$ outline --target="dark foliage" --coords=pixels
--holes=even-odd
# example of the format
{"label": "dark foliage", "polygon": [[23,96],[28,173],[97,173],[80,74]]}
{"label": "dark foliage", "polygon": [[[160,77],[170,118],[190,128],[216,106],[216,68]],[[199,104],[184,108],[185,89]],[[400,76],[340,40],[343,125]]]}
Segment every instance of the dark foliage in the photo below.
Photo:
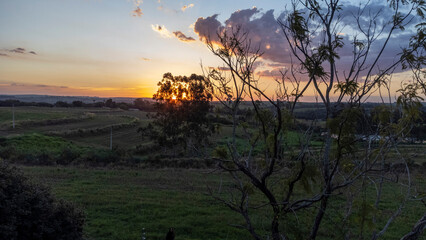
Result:
{"label": "dark foliage", "polygon": [[116,103],[111,99],[109,99],[105,102],[105,106],[111,108],[115,108],[116,107]]}
{"label": "dark foliage", "polygon": [[147,100],[141,99],[143,98],[139,98],[134,100],[134,107],[142,111],[150,112],[154,112],[155,111],[155,107],[153,103]]}
{"label": "dark foliage", "polygon": [[11,100],[13,99],[9,100],[0,101],[0,107],[4,107],[21,106],[29,106],[46,107],[53,107],[53,105],[49,103],[41,102],[22,102],[18,100]]}
{"label": "dark foliage", "polygon": [[15,168],[10,167],[3,163],[0,163],[0,240],[36,240],[40,239],[47,240],[67,240],[82,239],[82,231],[84,220],[83,213],[77,208],[71,204],[64,201],[55,199],[45,187],[32,184]]}
{"label": "dark foliage", "polygon": [[73,107],[83,107],[84,103],[81,101],[73,101],[72,104]]}
{"label": "dark foliage", "polygon": [[166,240],[173,240],[175,239],[175,235],[174,230],[173,228],[170,228],[166,236]]}
{"label": "dark foliage", "polygon": [[73,106],[71,105],[66,102],[61,101],[57,101],[54,105],[56,107],[68,107]]}

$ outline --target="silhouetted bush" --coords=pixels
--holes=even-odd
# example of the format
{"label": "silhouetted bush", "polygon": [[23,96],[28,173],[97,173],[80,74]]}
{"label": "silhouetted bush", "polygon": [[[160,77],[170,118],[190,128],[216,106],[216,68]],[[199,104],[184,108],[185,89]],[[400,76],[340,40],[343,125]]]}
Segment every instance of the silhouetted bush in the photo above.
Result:
{"label": "silhouetted bush", "polygon": [[83,107],[84,103],[81,101],[73,101],[72,104],[73,107]]}
{"label": "silhouetted bush", "polygon": [[122,102],[117,104],[119,105],[118,106],[120,109],[127,110],[132,106],[126,103]]}
{"label": "silhouetted bush", "polygon": [[30,183],[16,168],[9,167],[4,163],[0,162],[0,240],[36,240],[40,239],[47,240],[67,240],[82,239],[82,231],[84,220],[83,212],[71,204],[64,201],[55,199],[50,193],[47,188]]}
{"label": "silhouetted bush", "polygon": [[81,153],[76,150],[74,150],[70,148],[67,148],[63,149],[58,158],[56,162],[58,164],[63,165],[67,165],[71,163],[75,160],[80,157]]}
{"label": "silhouetted bush", "polygon": [[61,101],[57,101],[54,105],[56,107],[69,107],[70,105],[66,102]]}

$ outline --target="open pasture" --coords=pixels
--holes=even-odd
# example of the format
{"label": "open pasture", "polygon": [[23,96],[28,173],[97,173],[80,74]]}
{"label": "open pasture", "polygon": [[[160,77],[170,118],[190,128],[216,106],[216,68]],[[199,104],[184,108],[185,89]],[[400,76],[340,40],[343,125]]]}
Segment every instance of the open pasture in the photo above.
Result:
{"label": "open pasture", "polygon": [[149,120],[146,112],[136,111],[125,111],[120,109],[70,108],[26,107],[15,107],[15,129],[12,128],[12,108],[3,106],[0,110],[0,136],[5,137],[10,137],[34,133],[48,135],[58,136],[83,146],[109,148],[110,144],[110,128],[113,127],[113,142],[114,146],[122,148],[132,148],[141,142],[141,136],[137,131],[139,127],[145,125]]}
{"label": "open pasture", "polygon": [[[145,232],[146,239],[163,239],[169,227],[175,227],[177,239],[199,240],[214,239],[249,239],[247,231],[233,227],[243,223],[242,217],[215,200],[208,194],[207,185],[217,192],[222,191],[222,196],[227,197],[227,188],[230,184],[228,175],[210,173],[206,170],[166,169],[140,169],[136,170],[124,169],[98,169],[92,168],[86,169],[66,167],[38,167],[20,166],[24,173],[36,182],[48,185],[57,196],[73,202],[85,210],[86,216],[84,231],[87,239],[122,240],[141,239]],[[336,197],[331,204],[334,210],[327,213],[318,239],[344,239],[345,232],[339,230],[343,224],[359,221],[358,217],[361,210],[356,207],[349,222],[343,223],[345,203],[342,198]],[[398,239],[405,234],[423,213],[424,208],[420,201],[410,201],[406,206],[403,213],[391,224],[383,239]],[[298,233],[308,233],[311,225],[302,224],[310,221],[315,215],[315,208],[292,215],[287,216],[282,227],[287,229],[293,239],[297,239]],[[398,202],[383,202],[378,209],[383,217],[378,220],[378,226],[383,226],[387,216],[398,207]],[[263,216],[269,212],[267,208],[255,210],[257,215],[254,219],[254,223],[258,229],[267,228],[269,223]],[[412,176],[417,179],[418,183],[415,187],[420,191],[425,191],[425,179],[418,174]],[[387,187],[383,194],[387,196],[399,197],[402,193],[391,187]],[[373,201],[375,191],[373,186],[368,190],[367,201]],[[263,202],[256,193],[252,197],[251,205]],[[377,226],[369,223],[372,219],[368,214],[366,221],[368,230]],[[352,229],[352,234],[356,235],[361,229]]]}
{"label": "open pasture", "polygon": [[[167,165],[170,159],[161,159],[162,164],[152,165],[163,169],[143,168],[150,165],[135,165],[135,169],[112,164],[107,168],[82,168],[70,166],[19,166],[33,181],[48,185],[57,196],[72,202],[84,209],[87,219],[84,232],[87,239],[115,239],[120,240],[141,239],[143,235],[148,239],[163,239],[169,227],[175,227],[178,239],[248,239],[247,231],[232,226],[244,224],[241,216],[231,211],[208,195],[207,185],[226,198],[231,182],[228,175],[220,174],[209,174],[210,170],[206,169],[202,170],[184,169],[194,167],[194,163],[184,165]],[[75,165],[84,166],[84,159],[101,159],[104,154],[108,160],[109,147],[112,127],[113,147],[128,151],[139,145],[150,145],[149,141],[143,138],[137,131],[140,126],[145,126],[150,120],[145,112],[103,109],[81,108],[40,108],[25,107],[16,109],[25,119],[17,119],[17,126],[14,130],[4,125],[0,132],[4,142],[14,146],[14,150],[22,154],[39,153],[47,153],[60,158],[65,150],[72,154],[79,154],[81,160]],[[402,213],[389,228],[384,239],[398,239],[405,234],[420,216],[424,207],[420,201],[409,201]],[[328,212],[324,221],[318,239],[342,239],[347,232],[338,231],[344,215],[341,210],[345,208],[346,203],[343,197],[336,196],[331,204],[336,207]],[[300,234],[306,235],[312,227],[302,223],[310,223],[315,216],[315,207],[292,215],[287,215],[282,226],[294,240]],[[402,144],[399,149],[408,162],[413,162],[420,166],[424,165],[426,145],[422,144]],[[209,151],[218,146],[226,146],[232,133],[232,126],[221,124],[220,131],[214,134],[211,139],[213,143]],[[269,212],[266,207],[255,210],[254,225],[262,232],[270,226],[266,216]],[[388,217],[398,206],[398,202],[383,202],[378,211],[384,216],[378,220],[377,227],[382,226]],[[414,188],[420,194],[424,194],[426,185],[423,173],[420,169],[415,169],[412,174],[415,183]],[[300,135],[290,130],[285,137],[287,149],[298,148]],[[243,151],[247,150],[247,132],[238,127],[237,132],[237,146]],[[399,197],[403,193],[388,185],[382,194],[390,199]],[[261,206],[265,200],[256,191],[251,197],[251,204]],[[366,196],[368,201],[374,201],[375,189],[372,184]],[[344,223],[349,224],[358,221],[358,210],[354,209],[353,216]],[[322,146],[322,141],[312,141],[314,151]],[[353,228],[350,233],[354,236],[363,230]],[[306,193],[303,186],[298,186],[300,196]],[[10,109],[0,108],[1,112],[10,114]],[[277,191],[282,191],[280,182],[276,182]],[[147,155],[140,155],[140,161],[147,159]],[[391,152],[390,157],[396,156],[397,152]],[[0,124],[11,123],[4,119]],[[153,154],[152,149],[145,154]],[[156,161],[155,156],[149,161]],[[111,166],[119,167],[124,169],[116,169]],[[367,221],[372,220],[368,214]]]}

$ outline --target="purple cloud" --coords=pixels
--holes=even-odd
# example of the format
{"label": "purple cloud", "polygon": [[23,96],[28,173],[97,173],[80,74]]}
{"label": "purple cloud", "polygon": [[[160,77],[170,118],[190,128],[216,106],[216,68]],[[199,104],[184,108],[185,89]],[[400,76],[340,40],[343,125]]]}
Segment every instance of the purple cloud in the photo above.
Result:
{"label": "purple cloud", "polygon": [[180,31],[176,31],[172,33],[175,34],[173,35],[181,41],[186,42],[190,42],[195,41],[195,39],[191,37],[186,36],[185,34]]}
{"label": "purple cloud", "polygon": [[[20,47],[12,49],[4,49],[3,51],[11,53],[22,54],[31,54],[36,55],[38,54],[34,51],[28,51],[24,48]],[[4,53],[0,53],[0,56],[9,56],[8,54]]]}
{"label": "purple cloud", "polygon": [[23,54],[27,52],[26,51],[25,48],[24,48],[18,47],[20,48],[14,48],[16,49],[7,50],[10,52]]}
{"label": "purple cloud", "polygon": [[[250,9],[240,10],[233,13],[228,20],[226,20],[224,24],[220,23],[217,19],[218,14],[205,18],[198,18],[195,23],[194,32],[198,35],[200,40],[203,41],[209,39],[214,42],[218,43],[217,33],[223,31],[231,31],[233,27],[241,26],[243,31],[247,31],[253,47],[257,47],[258,46],[263,53],[263,58],[274,62],[287,63],[289,62],[289,55],[286,51],[288,48],[279,26],[273,14],[274,10],[270,10],[265,13],[261,14],[257,8],[252,8]],[[255,15],[260,15],[260,18],[255,18]]]}
{"label": "purple cloud", "polygon": [[200,40],[203,41],[207,41],[205,40],[209,39],[212,41],[219,41],[219,40],[217,36],[217,32],[220,32],[223,28],[222,24],[217,20],[218,13],[209,17],[205,18],[202,17],[198,18],[194,25],[194,32],[198,35]]}
{"label": "purple cloud", "polygon": [[[280,72],[277,70],[290,65],[292,61],[290,48],[288,43],[277,20],[286,18],[288,12],[282,12],[278,18],[274,17],[274,10],[263,12],[254,7],[250,9],[239,10],[231,14],[231,15],[223,24],[217,20],[218,15],[216,14],[205,18],[201,17],[197,19],[194,25],[194,31],[198,36],[200,40],[205,42],[208,39],[215,43],[220,43],[217,34],[224,31],[232,31],[233,27],[239,26],[242,30],[247,32],[252,47],[259,47],[259,51],[263,52],[262,58],[266,63],[255,67],[263,66],[258,74],[268,76],[275,76]],[[336,53],[341,57],[337,63],[338,75],[348,72],[353,60],[353,41],[356,34],[360,39],[360,33],[355,17],[358,14],[362,14],[360,21],[361,28],[365,28],[369,22],[369,16],[377,12],[380,13],[375,20],[378,27],[385,25],[392,20],[392,9],[384,5],[375,3],[366,7],[362,13],[356,5],[345,4],[340,14],[342,32],[338,34],[342,37],[343,46]],[[408,26],[405,32],[399,32],[389,41],[377,65],[383,68],[392,65],[399,58],[398,53],[402,48],[407,46],[410,36],[414,33]],[[365,66],[371,65],[384,43],[385,38],[377,38],[371,47],[368,59]],[[418,21],[415,16],[410,16],[409,19],[413,19],[409,26],[413,26]],[[315,35],[314,41],[322,41],[321,33]],[[384,35],[389,32],[386,26],[383,30]],[[300,11],[307,15],[309,11],[301,9]],[[374,72],[380,71],[377,68]]]}

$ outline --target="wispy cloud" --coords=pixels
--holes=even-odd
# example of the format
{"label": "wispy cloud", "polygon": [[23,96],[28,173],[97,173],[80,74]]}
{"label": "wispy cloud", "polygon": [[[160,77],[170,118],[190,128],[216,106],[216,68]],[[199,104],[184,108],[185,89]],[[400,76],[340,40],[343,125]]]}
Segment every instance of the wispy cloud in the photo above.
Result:
{"label": "wispy cloud", "polygon": [[134,17],[141,17],[143,14],[141,9],[139,8],[141,7],[137,7],[136,9],[132,11]]}
{"label": "wispy cloud", "polygon": [[194,5],[192,2],[191,4],[185,5],[180,9],[183,11],[183,12],[190,8],[194,7]]}
{"label": "wispy cloud", "polygon": [[151,61],[151,59],[149,58],[143,57],[139,59],[142,59],[140,60],[147,61]]}
{"label": "wispy cloud", "polygon": [[0,56],[7,57],[9,57],[9,55],[4,53],[0,53]]}
{"label": "wispy cloud", "polygon": [[255,73],[260,76],[268,77],[272,77],[276,78],[278,77],[282,77],[282,72],[283,72],[286,70],[282,68],[274,68],[270,70],[257,71],[259,72]]}
{"label": "wispy cloud", "polygon": [[228,67],[215,67],[209,66],[208,68],[209,70],[224,71],[230,71],[230,68]]}
{"label": "wispy cloud", "polygon": [[187,36],[182,32],[181,31],[177,31],[171,32],[163,25],[156,24],[154,25],[155,24],[151,25],[152,30],[158,33],[164,38],[171,38],[175,37],[179,40],[183,42],[192,42],[196,40],[193,37]]}
{"label": "wispy cloud", "polygon": [[177,31],[173,32],[173,33],[177,39],[179,39],[180,41],[187,42],[191,42],[196,40],[193,37],[189,37],[185,35],[185,34],[180,31]]}
{"label": "wispy cloud", "polygon": [[167,38],[172,38],[173,36],[173,34],[168,31],[164,25],[160,26],[162,25],[155,24],[157,25],[151,25],[152,30],[160,34],[162,37]]}
{"label": "wispy cloud", "polygon": [[23,54],[27,51],[23,48],[19,48],[21,47],[9,50],[9,52],[19,53],[22,54]]}
{"label": "wispy cloud", "polygon": [[141,17],[143,14],[142,9],[139,7],[142,5],[143,1],[141,0],[134,0],[135,10],[132,11],[132,16],[137,17]]}
{"label": "wispy cloud", "polygon": [[66,86],[58,86],[54,85],[38,84],[24,83],[14,82],[4,81],[0,81],[0,83],[2,86],[19,87],[24,87],[41,88],[69,88]]}
{"label": "wispy cloud", "polygon": [[[20,54],[31,54],[36,55],[38,54],[34,51],[27,51],[25,48],[19,47],[12,49],[7,49],[1,50],[4,52]],[[4,53],[0,53],[0,56],[9,56],[8,54]]]}

